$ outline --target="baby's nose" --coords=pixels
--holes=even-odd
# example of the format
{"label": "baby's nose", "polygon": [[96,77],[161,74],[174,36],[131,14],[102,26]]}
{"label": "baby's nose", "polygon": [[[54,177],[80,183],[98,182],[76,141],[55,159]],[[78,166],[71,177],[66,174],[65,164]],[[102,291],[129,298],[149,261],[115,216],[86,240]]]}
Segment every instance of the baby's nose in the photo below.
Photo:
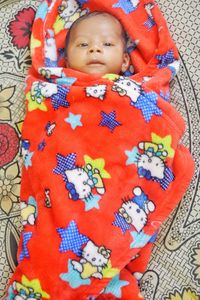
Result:
{"label": "baby's nose", "polygon": [[102,50],[100,46],[96,44],[92,45],[89,49],[89,52],[92,53],[97,52],[98,53],[102,52]]}

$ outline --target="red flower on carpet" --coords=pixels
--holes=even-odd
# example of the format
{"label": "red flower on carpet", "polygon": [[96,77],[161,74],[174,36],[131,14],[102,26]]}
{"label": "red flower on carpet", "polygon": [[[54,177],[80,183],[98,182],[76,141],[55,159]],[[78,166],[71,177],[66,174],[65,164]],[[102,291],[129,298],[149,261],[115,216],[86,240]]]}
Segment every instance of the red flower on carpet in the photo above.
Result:
{"label": "red flower on carpet", "polygon": [[33,8],[29,7],[30,8],[24,8],[20,11],[19,11],[15,17],[15,20],[11,21],[9,24],[9,32],[12,37],[12,41],[13,45],[17,47],[19,49],[27,47],[29,43],[33,21],[35,16],[35,11]]}
{"label": "red flower on carpet", "polygon": [[0,123],[0,168],[9,163],[14,159],[17,154],[19,150],[19,138],[17,134],[15,129],[10,125],[7,123]]}

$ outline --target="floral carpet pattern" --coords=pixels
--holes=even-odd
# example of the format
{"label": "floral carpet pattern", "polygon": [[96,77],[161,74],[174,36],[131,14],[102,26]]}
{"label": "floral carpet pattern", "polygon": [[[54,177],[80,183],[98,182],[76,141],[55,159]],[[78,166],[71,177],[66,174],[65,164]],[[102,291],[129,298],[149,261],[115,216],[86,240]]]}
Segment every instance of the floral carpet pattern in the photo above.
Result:
{"label": "floral carpet pattern", "polygon": [[[172,83],[171,95],[173,104],[182,114],[187,124],[187,128],[183,141],[189,148],[196,162],[196,171],[190,187],[179,206],[163,225],[159,233],[148,268],[140,282],[140,287],[145,300],[198,300],[200,296],[200,204],[199,173],[200,153],[199,149],[200,107],[200,21],[199,17],[200,11],[200,5],[199,0],[170,0],[159,0],[157,1],[167,20],[170,31],[179,48],[182,65],[179,74]],[[30,37],[32,24],[37,8],[41,1],[37,0],[0,0],[0,81],[0,300],[6,300],[5,292],[9,279],[17,264],[16,254],[21,228],[20,208],[19,201],[22,159],[20,143],[21,132],[25,111],[23,90],[25,86],[24,79],[31,62],[28,45]]]}

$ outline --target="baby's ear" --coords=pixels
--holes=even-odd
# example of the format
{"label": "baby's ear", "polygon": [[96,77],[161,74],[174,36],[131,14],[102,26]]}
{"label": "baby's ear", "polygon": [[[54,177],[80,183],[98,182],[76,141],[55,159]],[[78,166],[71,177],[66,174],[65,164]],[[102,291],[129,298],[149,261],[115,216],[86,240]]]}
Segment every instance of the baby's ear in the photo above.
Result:
{"label": "baby's ear", "polygon": [[128,68],[130,64],[130,57],[128,53],[126,51],[123,55],[123,64],[122,62],[121,72],[123,72],[124,73]]}

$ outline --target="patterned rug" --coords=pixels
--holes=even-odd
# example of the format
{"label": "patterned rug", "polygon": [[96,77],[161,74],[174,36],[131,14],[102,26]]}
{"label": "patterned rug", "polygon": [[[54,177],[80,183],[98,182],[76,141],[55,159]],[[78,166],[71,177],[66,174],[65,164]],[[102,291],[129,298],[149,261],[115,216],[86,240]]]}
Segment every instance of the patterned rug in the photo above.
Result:
{"label": "patterned rug", "polygon": [[[179,206],[166,221],[159,233],[148,269],[141,279],[140,284],[145,300],[198,300],[200,293],[200,196],[199,181],[200,145],[199,141],[200,129],[200,23],[200,5],[199,0],[161,0],[157,1],[167,20],[170,31],[179,48],[182,63],[179,74],[171,84],[171,95],[173,104],[182,114],[187,124],[187,129],[182,142],[188,146],[196,162],[196,169],[194,177],[189,189]],[[36,9],[41,1],[37,0],[0,0],[0,114],[0,299],[5,300],[5,290],[9,280],[17,264],[16,257],[17,246],[21,229],[21,223],[19,205],[20,182],[22,159],[20,149],[21,128],[24,116],[24,79],[31,62],[28,46],[31,28]]]}

